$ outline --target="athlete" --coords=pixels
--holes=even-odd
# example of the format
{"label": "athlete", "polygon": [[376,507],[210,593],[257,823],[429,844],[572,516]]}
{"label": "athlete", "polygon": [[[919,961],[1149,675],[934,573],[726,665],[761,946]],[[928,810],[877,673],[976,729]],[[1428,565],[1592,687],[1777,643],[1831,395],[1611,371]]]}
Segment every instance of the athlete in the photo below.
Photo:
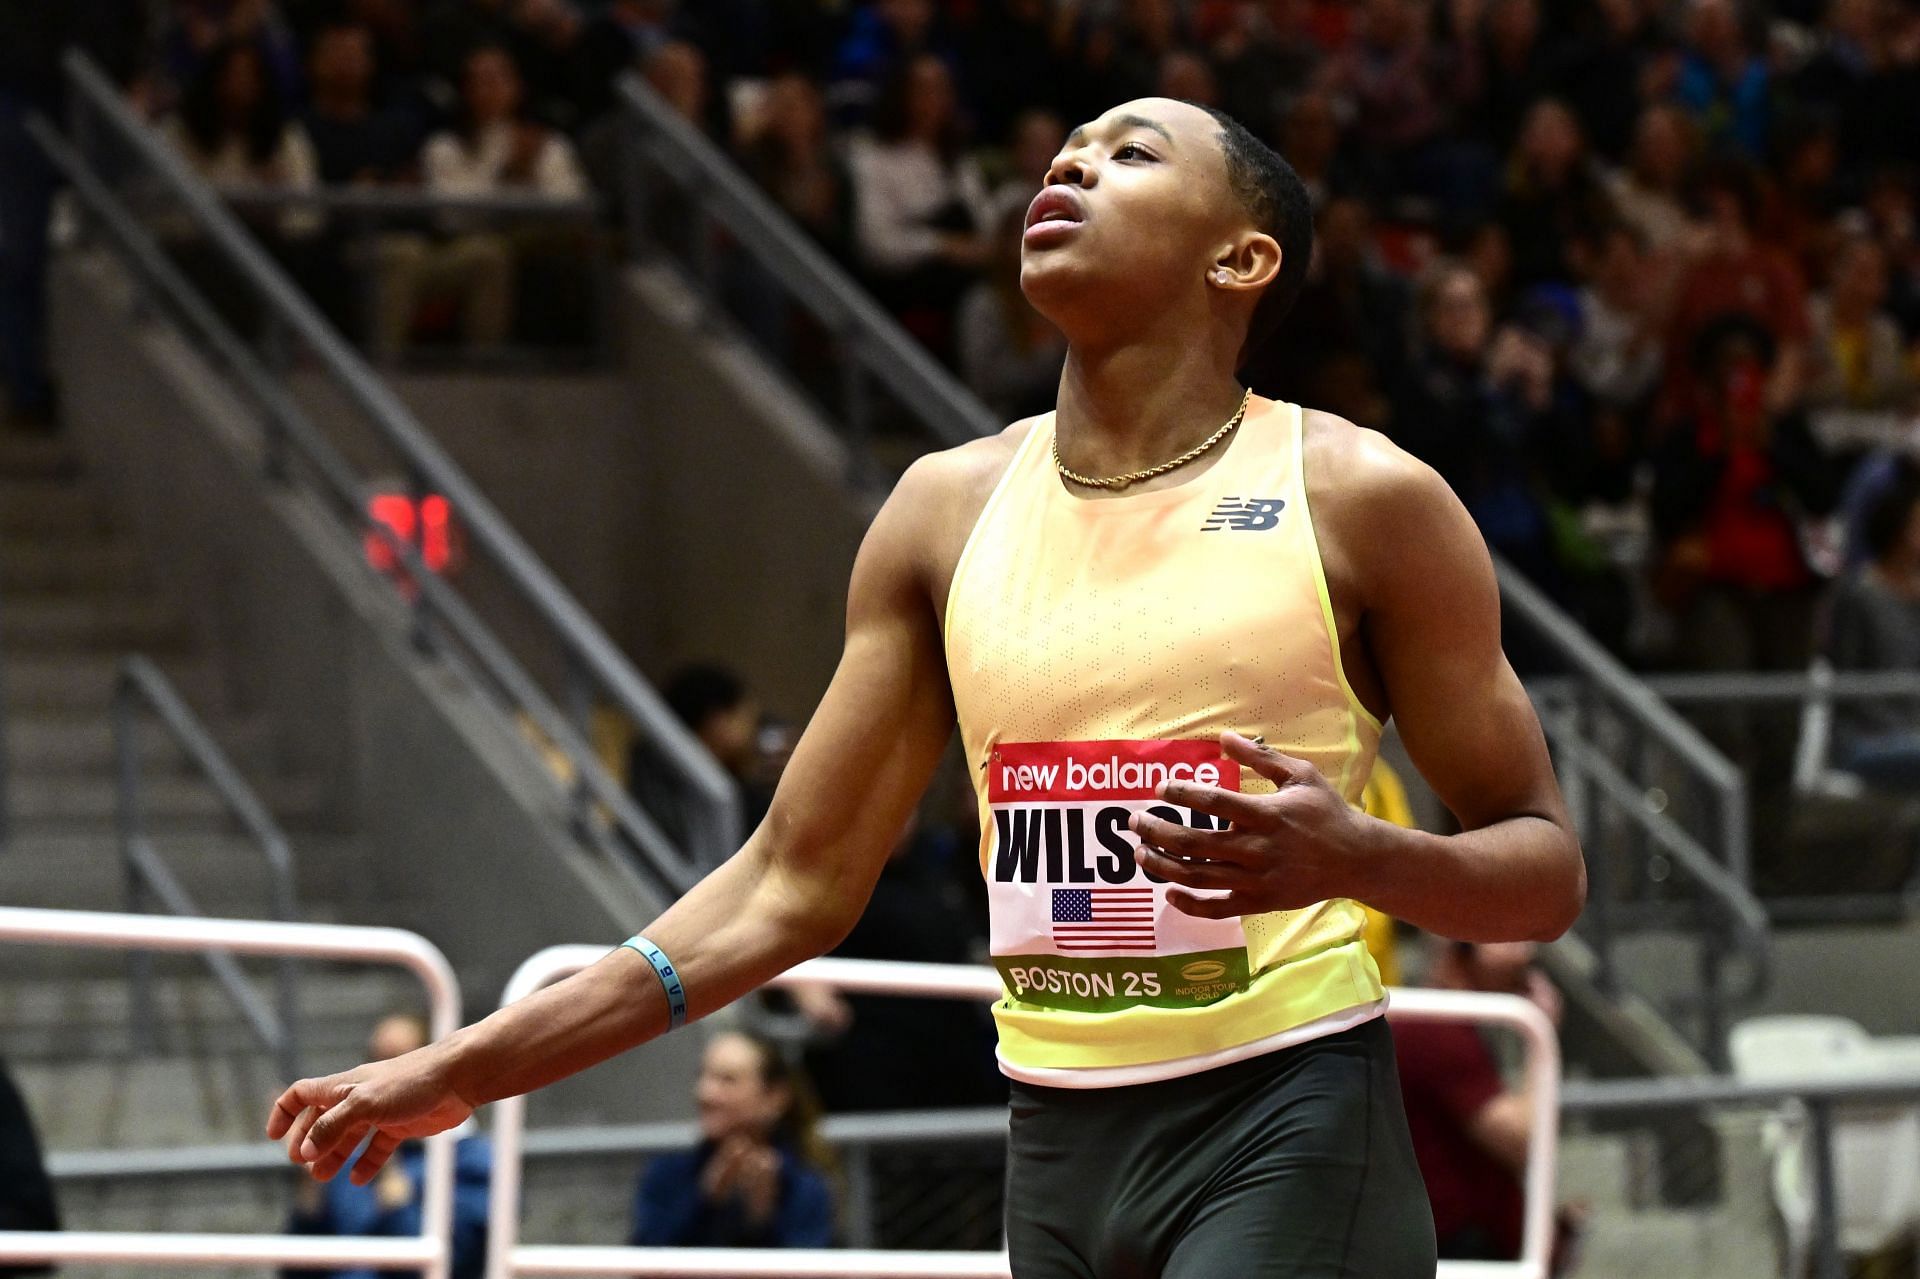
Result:
{"label": "athlete", "polygon": [[[724,1006],[848,933],[957,722],[978,788],[993,952],[1002,976],[999,1061],[1013,1082],[1007,1241],[1020,1279],[1431,1277],[1433,1228],[1401,1109],[1380,979],[1361,941],[1364,904],[1451,939],[1550,940],[1571,925],[1584,899],[1584,867],[1531,705],[1500,650],[1497,588],[1483,540],[1443,480],[1375,433],[1243,389],[1236,370],[1301,289],[1311,250],[1311,214],[1300,180],[1279,157],[1224,115],[1173,100],[1126,103],[1073,131],[1027,215],[1022,288],[1071,342],[1054,412],[914,464],[874,522],[853,568],[843,660],[760,825],[742,849],[634,939],[592,967],[412,1055],[294,1084],[277,1101],[267,1128],[316,1177],[331,1178],[370,1133],[353,1177],[372,1178],[400,1142],[453,1126],[484,1102],[538,1088]],[[1417,766],[1459,821],[1460,834],[1438,837],[1365,817],[1356,806],[1390,714]]]}

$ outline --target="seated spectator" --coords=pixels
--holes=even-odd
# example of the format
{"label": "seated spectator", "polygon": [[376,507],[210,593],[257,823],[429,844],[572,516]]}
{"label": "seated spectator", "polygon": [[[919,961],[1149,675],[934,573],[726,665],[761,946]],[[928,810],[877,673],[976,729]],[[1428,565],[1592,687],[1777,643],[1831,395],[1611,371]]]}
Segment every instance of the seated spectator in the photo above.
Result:
{"label": "seated spectator", "polygon": [[1688,249],[1695,227],[1688,210],[1688,188],[1697,153],[1697,135],[1691,121],[1677,108],[1662,103],[1647,107],[1639,117],[1626,166],[1611,176],[1608,191],[1619,214],[1640,233],[1650,252],[1668,259]]}
{"label": "seated spectator", "polygon": [[[422,1229],[426,1153],[424,1142],[405,1142],[378,1175],[366,1186],[352,1183],[352,1160],[329,1182],[300,1179],[289,1234],[358,1237],[418,1236]],[[476,1135],[458,1140],[455,1157],[451,1279],[479,1279],[485,1272],[488,1208],[492,1165],[490,1144]],[[386,1060],[424,1047],[431,1041],[426,1022],[416,1015],[395,1013],[384,1018],[375,1026],[368,1043],[368,1061]],[[380,1272],[368,1267],[335,1270],[283,1269],[281,1279],[374,1279]]]}
{"label": "seated spectator", "polygon": [[1010,421],[1050,410],[1057,396],[1066,347],[1064,336],[1027,301],[1019,285],[1021,237],[1025,222],[1025,206],[1003,213],[994,257],[985,280],[975,285],[962,302],[956,323],[959,364],[964,379],[1001,420]]}
{"label": "seated spectator", "polygon": [[621,74],[636,66],[642,66],[655,50],[670,39],[671,0],[611,0],[585,25],[575,49],[575,95],[582,121],[596,120],[614,106],[614,85]]}
{"label": "seated spectator", "polygon": [[[516,64],[502,46],[481,46],[467,55],[462,80],[462,118],[458,129],[437,133],[428,140],[423,155],[424,180],[430,192],[450,199],[527,192],[557,200],[582,198],[588,191],[576,155],[565,137],[522,116],[522,84]],[[403,350],[412,330],[422,296],[448,297],[458,305],[466,342],[482,352],[498,348],[507,339],[513,318],[516,253],[527,246],[469,217],[450,213],[443,218],[444,238],[409,234],[386,236],[381,243],[382,296],[377,350],[389,354]]]}
{"label": "seated spectator", "polygon": [[724,1031],[708,1042],[694,1092],[702,1141],[694,1149],[654,1159],[640,1179],[630,1243],[645,1247],[828,1247],[834,1239],[834,1204],[814,1126],[814,1107],[804,1079],[769,1040],[737,1031]]}
{"label": "seated spectator", "polygon": [[[1260,137],[1282,116],[1286,101],[1312,95],[1307,84],[1326,58],[1309,29],[1311,6],[1303,0],[1270,0],[1266,3],[1243,5],[1222,17],[1215,30],[1201,33],[1209,42],[1209,53],[1219,80],[1225,109]],[[1284,144],[1279,149],[1313,189],[1297,149]],[[1322,194],[1316,191],[1316,207]]]}
{"label": "seated spectator", "polygon": [[[1532,1132],[1531,1098],[1524,1088],[1507,1085],[1495,1057],[1477,1029],[1469,1023],[1418,1020],[1394,1025],[1397,1061],[1410,1134],[1432,1205],[1439,1255],[1442,1259],[1512,1261],[1519,1257],[1523,1218],[1523,1184]],[[1439,941],[1427,984],[1444,989],[1506,993],[1531,999],[1558,1023],[1561,1006],[1560,994],[1534,965],[1536,947],[1531,943],[1477,944]]]}
{"label": "seated spectator", "polygon": [[711,99],[707,59],[697,46],[685,41],[671,40],[660,44],[651,50],[640,64],[644,76],[648,83],[677,114],[704,132],[711,132]]}
{"label": "seated spectator", "polygon": [[236,44],[251,46],[259,56],[263,72],[282,99],[292,96],[298,88],[300,60],[293,33],[273,0],[171,0],[160,33],[160,54],[164,70],[175,86],[188,86],[204,75],[208,63],[224,55],[225,47]]}
{"label": "seated spectator", "polygon": [[[696,664],[678,670],[661,689],[667,705],[736,782],[744,832],[751,832],[764,817],[772,800],[772,782],[763,777],[760,731],[763,723],[760,704],[735,671],[720,665]],[[688,837],[690,818],[685,809],[688,802],[678,772],[656,754],[655,748],[643,740],[634,743],[629,771],[630,788],[638,804],[683,848]]]}
{"label": "seated spectator", "polygon": [[1008,215],[1017,211],[1022,216],[1044,184],[1053,161],[1064,146],[1067,129],[1058,116],[1050,112],[1035,110],[1023,114],[1014,122],[1006,158],[1006,169],[988,199],[986,228],[1002,228]]}
{"label": "seated spectator", "polygon": [[1528,112],[1516,146],[1499,212],[1513,249],[1515,283],[1522,288],[1539,283],[1572,281],[1573,273],[1567,259],[1568,247],[1586,230],[1610,220],[1613,212],[1577,121],[1563,103],[1550,99],[1536,103]]}
{"label": "seated spectator", "polygon": [[1427,36],[1425,9],[1414,0],[1367,0],[1361,11],[1360,35],[1326,69],[1326,88],[1352,102],[1355,110],[1352,135],[1369,164],[1371,185],[1381,192],[1434,194],[1432,146],[1440,135],[1448,103],[1440,89]]}
{"label": "seated spectator", "polygon": [[1761,198],[1758,174],[1742,160],[1717,162],[1702,180],[1701,199],[1709,220],[1698,257],[1680,279],[1669,330],[1668,392],[1670,409],[1684,411],[1694,389],[1690,384],[1699,366],[1702,335],[1729,315],[1743,316],[1765,334],[1771,365],[1763,400],[1768,413],[1783,414],[1798,406],[1805,384],[1807,325],[1806,287],[1797,263],[1755,233]]}
{"label": "seated spectator", "polygon": [[[1908,465],[1869,505],[1863,527],[1869,561],[1849,573],[1835,589],[1828,621],[1827,652],[1840,670],[1920,672],[1920,476]],[[1920,794],[1920,706],[1891,699],[1848,699],[1836,702],[1833,758],[1837,766],[1882,789]]]}
{"label": "seated spectator", "polygon": [[1222,103],[1219,85],[1211,66],[1205,58],[1192,50],[1178,49],[1164,54],[1158,65],[1153,92],[1155,96],[1190,102],[1218,109]]}
{"label": "seated spectator", "polygon": [[1310,402],[1324,405],[1330,363],[1352,355],[1364,361],[1369,380],[1388,388],[1400,384],[1406,350],[1409,297],[1405,281],[1383,265],[1373,240],[1372,217],[1364,201],[1346,195],[1327,202],[1317,217],[1312,264],[1300,298],[1280,330],[1285,340],[1270,343],[1260,359],[1260,374],[1274,387],[1315,387]]}
{"label": "seated spectator", "polygon": [[1691,114],[1707,133],[1709,143],[1728,143],[1756,160],[1766,157],[1770,114],[1771,77],[1765,60],[1751,50],[1734,0],[1689,0],[1686,15],[1686,44],[1673,99]]}
{"label": "seated spectator", "polygon": [[1585,283],[1579,294],[1580,325],[1569,356],[1569,373],[1600,409],[1625,414],[1645,407],[1656,389],[1662,371],[1663,349],[1659,296],[1642,236],[1632,224],[1617,221],[1592,231],[1572,248]]}
{"label": "seated spectator", "polygon": [[1836,495],[1829,465],[1812,443],[1802,415],[1773,413],[1765,396],[1775,352],[1769,332],[1749,317],[1728,314],[1713,323],[1696,341],[1691,392],[1682,413],[1669,424],[1655,459],[1654,520],[1663,548],[1655,586],[1665,605],[1682,613],[1683,660],[1701,669],[1797,669],[1809,656],[1813,574],[1802,545],[1800,518],[1829,510]]}
{"label": "seated spectator", "polygon": [[752,132],[742,141],[741,162],[746,171],[788,215],[834,256],[844,260],[850,251],[852,202],[847,175],[828,134],[825,102],[815,82],[800,72],[785,72],[772,81]]}
{"label": "seated spectator", "polygon": [[888,82],[876,107],[873,131],[855,137],[849,153],[855,200],[856,246],[878,299],[937,354],[950,353],[951,311],[986,262],[990,251],[987,194],[978,166],[965,154],[951,75],[941,59],[923,54],[904,65]]}
{"label": "seated spectator", "polygon": [[834,101],[847,105],[846,119],[867,119],[876,126],[885,121],[884,85],[915,59],[944,52],[936,41],[936,12],[932,0],[877,0],[854,10],[835,58],[832,77]]}
{"label": "seated spectator", "polygon": [[[165,122],[162,129],[202,178],[215,186],[240,189],[263,186],[299,191],[312,190],[318,175],[313,147],[305,131],[288,117],[282,93],[270,73],[256,44],[234,41],[210,52],[186,91],[178,114]],[[312,228],[312,218],[292,219],[288,224]]]}
{"label": "seated spectator", "polygon": [[[62,1228],[43,1154],[31,1117],[15,1085],[0,1062],[0,1231],[54,1231]],[[0,1277],[51,1274],[54,1268],[42,1265],[0,1266]]]}
{"label": "seated spectator", "polygon": [[340,22],[321,27],[312,38],[309,64],[310,102],[301,122],[312,145],[321,182],[331,185],[392,183],[410,178],[420,138],[410,120],[376,105],[374,92],[376,70],[373,34],[363,24]]}
{"label": "seated spectator", "polygon": [[1322,212],[1336,195],[1352,193],[1360,184],[1341,154],[1341,122],[1338,104],[1330,94],[1315,89],[1296,94],[1281,115],[1280,151],[1302,179],[1316,213]]}
{"label": "seated spectator", "polygon": [[1810,376],[1807,394],[1808,409],[1898,410],[1911,406],[1916,385],[1899,328],[1883,307],[1888,291],[1887,255],[1875,240],[1857,236],[1842,246],[1833,263],[1830,288],[1811,302]]}
{"label": "seated spectator", "polygon": [[1512,558],[1539,581],[1550,578],[1551,535],[1536,476],[1539,456],[1554,440],[1555,372],[1550,352],[1541,341],[1512,327],[1495,332],[1485,292],[1475,274],[1456,263],[1441,263],[1422,282],[1417,307],[1418,334],[1415,351],[1395,401],[1392,433],[1396,441],[1440,472],[1454,488],[1492,547]]}

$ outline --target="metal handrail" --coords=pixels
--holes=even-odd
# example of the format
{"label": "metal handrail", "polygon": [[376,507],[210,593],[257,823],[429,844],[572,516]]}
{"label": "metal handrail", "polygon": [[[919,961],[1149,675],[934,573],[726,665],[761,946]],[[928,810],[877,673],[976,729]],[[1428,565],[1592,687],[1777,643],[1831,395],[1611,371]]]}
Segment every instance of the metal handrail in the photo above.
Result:
{"label": "metal handrail", "polygon": [[[294,854],[283,831],[173,685],[151,661],[138,655],[124,659],[115,683],[111,711],[117,770],[116,817],[119,843],[126,869],[129,910],[140,911],[144,887],[169,914],[191,917],[203,914],[147,837],[138,736],[139,712],[148,710],[218,794],[227,809],[256,843],[268,870],[273,917],[287,924],[298,920]],[[300,1076],[298,973],[292,958],[278,960],[275,973],[277,1011],[266,1007],[231,955],[209,950],[204,959],[261,1043],[274,1053],[285,1078]],[[150,1051],[155,1041],[151,955],[137,951],[132,957],[132,1011],[137,1043]]]}
{"label": "metal handrail", "polygon": [[[437,1041],[457,1029],[461,1002],[457,979],[443,953],[417,934],[390,928],[213,919],[0,907],[0,943],[193,953],[215,951],[246,954],[385,962],[406,968],[420,978],[428,995],[430,1033]],[[424,1271],[429,1279],[447,1279],[452,1249],[454,1135],[450,1131],[427,1140],[423,1190],[422,1235],[409,1238],[353,1239],[276,1235],[228,1235],[92,1232],[0,1232],[0,1263],[126,1263],[188,1267],[219,1263],[354,1266]]]}
{"label": "metal handrail", "polygon": [[[648,153],[684,188],[698,195],[698,216],[709,217],[799,305],[842,342],[860,373],[877,380],[913,411],[913,419],[935,444],[948,448],[997,431],[1004,425],[919,343],[904,331],[842,267],[834,261],[717,146],[636,75],[628,74],[617,85],[630,145]],[[859,418],[870,406],[864,394],[852,393],[854,420],[848,423],[857,438],[864,438],[869,424]],[[628,195],[628,217],[644,222],[643,200]]]}
{"label": "metal handrail", "polygon": [[[517,1095],[494,1103],[488,1258],[488,1279],[508,1279],[517,1274],[568,1274],[788,1276],[1007,1276],[1005,1253],[919,1254],[782,1250],[772,1257],[747,1251],[527,1246],[519,1243],[521,1164],[525,1146],[526,1097]],[[1556,1033],[1545,1013],[1527,1000],[1510,995],[1424,989],[1396,989],[1390,992],[1388,1017],[1399,1020],[1471,1021],[1502,1026],[1518,1033],[1526,1048],[1525,1076],[1529,1118],[1521,1255],[1516,1262],[1469,1266],[1441,1263],[1440,1279],[1547,1279],[1552,1242],[1561,1060]],[[845,992],[980,1001],[1003,998],[1007,992],[1001,974],[987,966],[828,958],[801,963],[767,983],[774,988],[824,987]],[[606,957],[605,946],[553,946],[526,959],[510,979],[500,1001],[503,1007]],[[925,1260],[943,1257],[953,1269],[926,1268]]]}
{"label": "metal handrail", "polygon": [[[0,651],[0,851],[4,851],[9,845],[13,831],[10,801],[11,775],[8,763],[8,719],[5,680],[5,655]],[[5,605],[4,594],[0,594],[0,617],[4,617]]]}
{"label": "metal handrail", "polygon": [[[31,131],[140,273],[171,297],[192,326],[233,371],[267,419],[270,473],[286,476],[285,447],[297,446],[318,473],[331,508],[391,543],[408,571],[422,646],[442,624],[452,627],[512,704],[528,713],[574,766],[576,821],[592,829],[603,811],[654,864],[650,869],[666,884],[681,886],[737,848],[740,835],[737,795],[727,774],[491,504],[265,253],[214,194],[139,120],[85,55],[74,50],[64,59],[80,136],[102,121],[192,217],[203,235],[253,287],[284,332],[300,339],[347,400],[402,459],[416,490],[443,495],[459,515],[470,544],[484,550],[565,654],[569,682],[568,715],[556,715],[554,706],[464,603],[365,511],[360,480],[263,363],[213,313],[138,222],[91,172],[85,158],[42,120]],[[660,831],[606,775],[587,740],[586,719],[597,691],[649,737],[696,801],[686,858],[678,859]]]}
{"label": "metal handrail", "polygon": [[391,214],[453,213],[508,216],[520,215],[553,221],[587,221],[599,219],[603,209],[597,198],[548,196],[534,192],[442,193],[419,187],[395,186],[327,185],[301,189],[252,183],[222,184],[218,189],[219,199],[228,205],[269,209],[310,208],[328,212]]}

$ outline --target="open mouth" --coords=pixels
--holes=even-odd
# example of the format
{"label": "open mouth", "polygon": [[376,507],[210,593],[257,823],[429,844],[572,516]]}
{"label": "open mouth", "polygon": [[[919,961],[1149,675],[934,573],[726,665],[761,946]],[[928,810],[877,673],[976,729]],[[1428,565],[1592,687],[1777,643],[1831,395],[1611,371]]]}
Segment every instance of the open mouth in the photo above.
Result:
{"label": "open mouth", "polygon": [[1044,228],[1049,232],[1079,225],[1085,221],[1086,211],[1081,196],[1073,188],[1056,184],[1043,189],[1030,204],[1026,218],[1026,230],[1030,233]]}

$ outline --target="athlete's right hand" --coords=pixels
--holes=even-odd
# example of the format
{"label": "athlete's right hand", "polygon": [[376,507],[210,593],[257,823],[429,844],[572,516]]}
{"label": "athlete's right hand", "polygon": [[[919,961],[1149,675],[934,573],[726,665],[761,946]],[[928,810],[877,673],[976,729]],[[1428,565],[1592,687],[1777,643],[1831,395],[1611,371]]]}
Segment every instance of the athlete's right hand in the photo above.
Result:
{"label": "athlete's right hand", "polygon": [[265,1127],[269,1139],[285,1140],[289,1160],[306,1167],[313,1177],[324,1182],[337,1174],[370,1131],[375,1135],[353,1170],[351,1181],[363,1185],[373,1180],[401,1143],[439,1133],[466,1121],[474,1109],[448,1081],[443,1045],[433,1046],[322,1078],[303,1079],[287,1088],[276,1102]]}

